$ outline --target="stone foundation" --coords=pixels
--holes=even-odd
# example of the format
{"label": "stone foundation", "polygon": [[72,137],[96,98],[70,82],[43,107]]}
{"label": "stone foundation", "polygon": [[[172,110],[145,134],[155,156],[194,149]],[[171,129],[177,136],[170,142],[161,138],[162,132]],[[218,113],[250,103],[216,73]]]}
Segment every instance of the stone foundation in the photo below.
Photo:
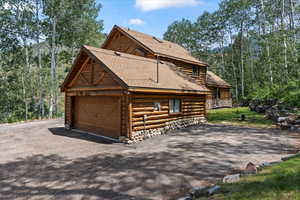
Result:
{"label": "stone foundation", "polygon": [[69,124],[65,124],[65,129],[67,130],[71,130],[71,128]]}
{"label": "stone foundation", "polygon": [[198,118],[193,118],[181,119],[168,122],[166,122],[166,126],[161,128],[150,129],[133,132],[131,140],[127,140],[126,144],[127,143],[136,143],[148,138],[158,135],[166,134],[168,131],[178,129],[183,128],[194,125],[202,124],[206,122],[206,119],[203,117],[196,117]]}

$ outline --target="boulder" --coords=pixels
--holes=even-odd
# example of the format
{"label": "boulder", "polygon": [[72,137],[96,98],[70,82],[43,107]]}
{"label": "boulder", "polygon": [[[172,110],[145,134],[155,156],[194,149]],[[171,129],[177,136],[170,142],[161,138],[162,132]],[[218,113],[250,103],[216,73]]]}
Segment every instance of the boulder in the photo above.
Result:
{"label": "boulder", "polygon": [[249,162],[246,166],[243,172],[245,173],[243,174],[256,174],[258,170],[257,169],[256,165],[251,162]]}
{"label": "boulder", "polygon": [[223,178],[223,183],[231,183],[238,182],[240,179],[240,174],[235,174],[231,175],[228,175]]}
{"label": "boulder", "polygon": [[277,121],[278,123],[282,123],[286,122],[288,118],[286,117],[278,117]]}
{"label": "boulder", "polygon": [[212,187],[207,190],[208,194],[210,194],[210,195],[214,193],[221,188],[219,187],[221,186],[216,185]]}
{"label": "boulder", "polygon": [[181,197],[177,200],[192,200],[192,197],[188,196],[184,197]]}

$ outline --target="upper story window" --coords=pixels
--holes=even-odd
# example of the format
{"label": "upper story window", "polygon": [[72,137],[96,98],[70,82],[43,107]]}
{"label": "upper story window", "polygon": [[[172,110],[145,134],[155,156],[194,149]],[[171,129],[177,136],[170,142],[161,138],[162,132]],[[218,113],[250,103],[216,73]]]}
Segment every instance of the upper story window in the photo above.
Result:
{"label": "upper story window", "polygon": [[169,112],[172,113],[180,113],[181,111],[181,100],[179,99],[170,99],[169,102]]}
{"label": "upper story window", "polygon": [[192,76],[197,76],[198,78],[199,74],[199,67],[195,66],[193,66],[192,71]]}

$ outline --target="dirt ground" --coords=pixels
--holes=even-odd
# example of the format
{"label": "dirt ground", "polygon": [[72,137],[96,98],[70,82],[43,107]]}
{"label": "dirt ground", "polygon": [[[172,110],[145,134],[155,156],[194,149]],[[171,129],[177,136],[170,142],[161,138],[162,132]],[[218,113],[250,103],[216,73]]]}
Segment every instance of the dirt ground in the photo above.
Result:
{"label": "dirt ground", "polygon": [[0,199],[61,199],[65,200],[78,199],[86,200],[91,199],[116,200],[138,199],[142,200],[175,199],[184,195],[192,188],[215,182],[236,168],[244,167],[246,163],[250,161],[256,163],[264,161],[273,161],[296,151],[300,140],[296,134],[288,133],[273,129],[263,129],[245,128],[222,125],[210,125],[196,126],[178,131],[174,131],[167,135],[155,137],[134,145],[128,145],[117,143],[111,143],[94,136],[88,136],[74,132],[64,130],[62,120],[49,120],[28,123],[0,126]]}

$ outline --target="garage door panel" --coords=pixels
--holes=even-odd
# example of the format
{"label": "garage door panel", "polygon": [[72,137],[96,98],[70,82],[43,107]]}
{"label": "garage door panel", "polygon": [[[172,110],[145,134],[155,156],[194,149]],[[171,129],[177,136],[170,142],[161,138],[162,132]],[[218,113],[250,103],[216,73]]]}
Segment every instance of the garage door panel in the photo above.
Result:
{"label": "garage door panel", "polygon": [[116,97],[106,97],[84,96],[75,97],[74,120],[74,128],[92,132],[96,134],[117,138],[119,137],[120,133],[120,98]]}

